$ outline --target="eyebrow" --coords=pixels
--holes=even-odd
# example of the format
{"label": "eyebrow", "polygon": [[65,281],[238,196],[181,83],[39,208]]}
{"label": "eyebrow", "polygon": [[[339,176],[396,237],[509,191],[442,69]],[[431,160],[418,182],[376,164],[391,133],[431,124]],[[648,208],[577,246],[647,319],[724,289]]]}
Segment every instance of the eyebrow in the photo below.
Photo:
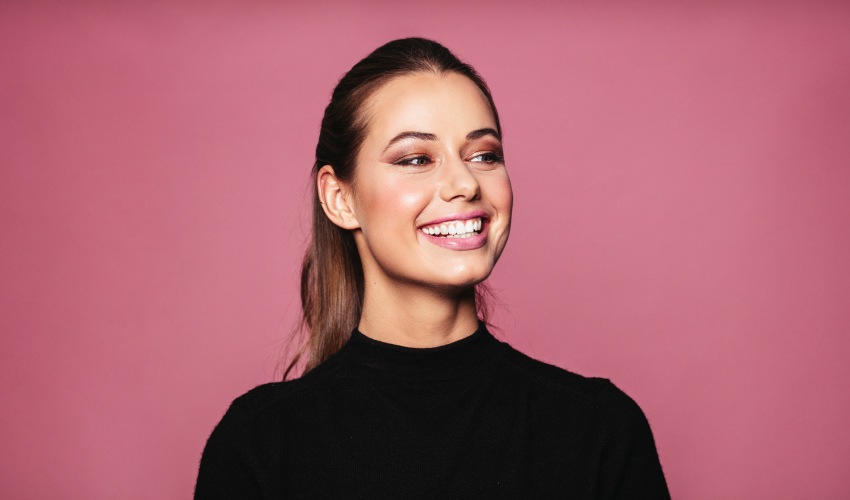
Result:
{"label": "eyebrow", "polygon": [[[431,141],[436,141],[438,137],[434,134],[425,132],[410,131],[406,131],[400,133],[391,139],[383,151],[385,151],[398,142],[407,139],[415,139]],[[501,140],[500,134],[494,129],[490,128],[482,128],[470,132],[466,137],[467,140],[474,140],[486,136],[492,136],[498,140]]]}
{"label": "eyebrow", "polygon": [[399,141],[411,138],[422,140],[434,141],[438,139],[435,134],[423,132],[410,131],[406,131],[400,133],[390,140],[384,150],[385,151],[393,145]]}
{"label": "eyebrow", "polygon": [[495,129],[489,128],[483,128],[470,132],[466,137],[467,140],[474,140],[486,136],[492,136],[497,139],[501,141],[501,137],[499,133]]}

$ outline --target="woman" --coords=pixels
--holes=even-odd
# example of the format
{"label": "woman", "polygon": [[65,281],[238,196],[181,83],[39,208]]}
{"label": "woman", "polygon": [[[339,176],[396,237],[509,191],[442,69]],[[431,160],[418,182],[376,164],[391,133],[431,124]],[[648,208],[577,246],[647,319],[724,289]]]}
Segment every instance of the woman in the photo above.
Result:
{"label": "woman", "polygon": [[669,497],[648,424],[638,406],[607,380],[587,378],[532,360],[491,336],[477,314],[476,286],[488,277],[505,246],[510,229],[512,190],[503,159],[500,122],[490,92],[478,74],[437,42],[414,38],[389,42],[358,63],[340,80],[325,111],[316,152],[313,232],[302,270],[303,321],[307,332],[305,374],[299,379],[260,386],[237,399],[209,438],[201,463],[195,498],[511,498],[665,498]]}

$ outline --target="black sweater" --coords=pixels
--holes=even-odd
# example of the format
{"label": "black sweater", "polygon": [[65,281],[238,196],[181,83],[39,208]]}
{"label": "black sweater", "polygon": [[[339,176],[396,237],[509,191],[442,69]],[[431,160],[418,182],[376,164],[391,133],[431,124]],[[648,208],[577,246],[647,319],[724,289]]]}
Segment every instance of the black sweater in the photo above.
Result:
{"label": "black sweater", "polygon": [[298,380],[262,385],[235,400],[208,440],[202,459],[195,493],[195,499],[575,499],[598,498],[663,499],[669,496],[649,426],[638,405],[606,379],[586,378],[530,358],[498,341],[482,325],[473,335],[442,347],[426,349],[405,348],[372,340],[356,330],[341,351]]}

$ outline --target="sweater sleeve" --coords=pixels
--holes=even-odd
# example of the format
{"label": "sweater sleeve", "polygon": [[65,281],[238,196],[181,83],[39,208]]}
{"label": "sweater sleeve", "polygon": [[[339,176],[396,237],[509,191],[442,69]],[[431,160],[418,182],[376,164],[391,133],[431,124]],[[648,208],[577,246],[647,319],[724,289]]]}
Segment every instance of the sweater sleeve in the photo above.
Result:
{"label": "sweater sleeve", "polygon": [[255,499],[260,497],[258,485],[251,466],[252,460],[248,452],[246,431],[247,423],[236,407],[238,400],[230,408],[209,437],[202,455],[194,496],[195,500]]}
{"label": "sweater sleeve", "polygon": [[608,429],[608,437],[604,445],[600,475],[600,498],[621,499],[669,499],[670,497],[657,452],[654,440],[648,421],[637,403],[613,384],[609,385],[600,395],[600,419]]}

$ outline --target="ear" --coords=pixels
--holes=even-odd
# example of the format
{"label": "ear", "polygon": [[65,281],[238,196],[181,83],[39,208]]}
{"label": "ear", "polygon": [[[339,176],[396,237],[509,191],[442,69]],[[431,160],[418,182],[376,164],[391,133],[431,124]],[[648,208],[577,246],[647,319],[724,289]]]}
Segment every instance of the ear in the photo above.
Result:
{"label": "ear", "polygon": [[350,187],[337,178],[332,166],[326,164],[317,172],[317,192],[324,211],[328,218],[336,225],[342,228],[351,230],[360,228],[351,203]]}

